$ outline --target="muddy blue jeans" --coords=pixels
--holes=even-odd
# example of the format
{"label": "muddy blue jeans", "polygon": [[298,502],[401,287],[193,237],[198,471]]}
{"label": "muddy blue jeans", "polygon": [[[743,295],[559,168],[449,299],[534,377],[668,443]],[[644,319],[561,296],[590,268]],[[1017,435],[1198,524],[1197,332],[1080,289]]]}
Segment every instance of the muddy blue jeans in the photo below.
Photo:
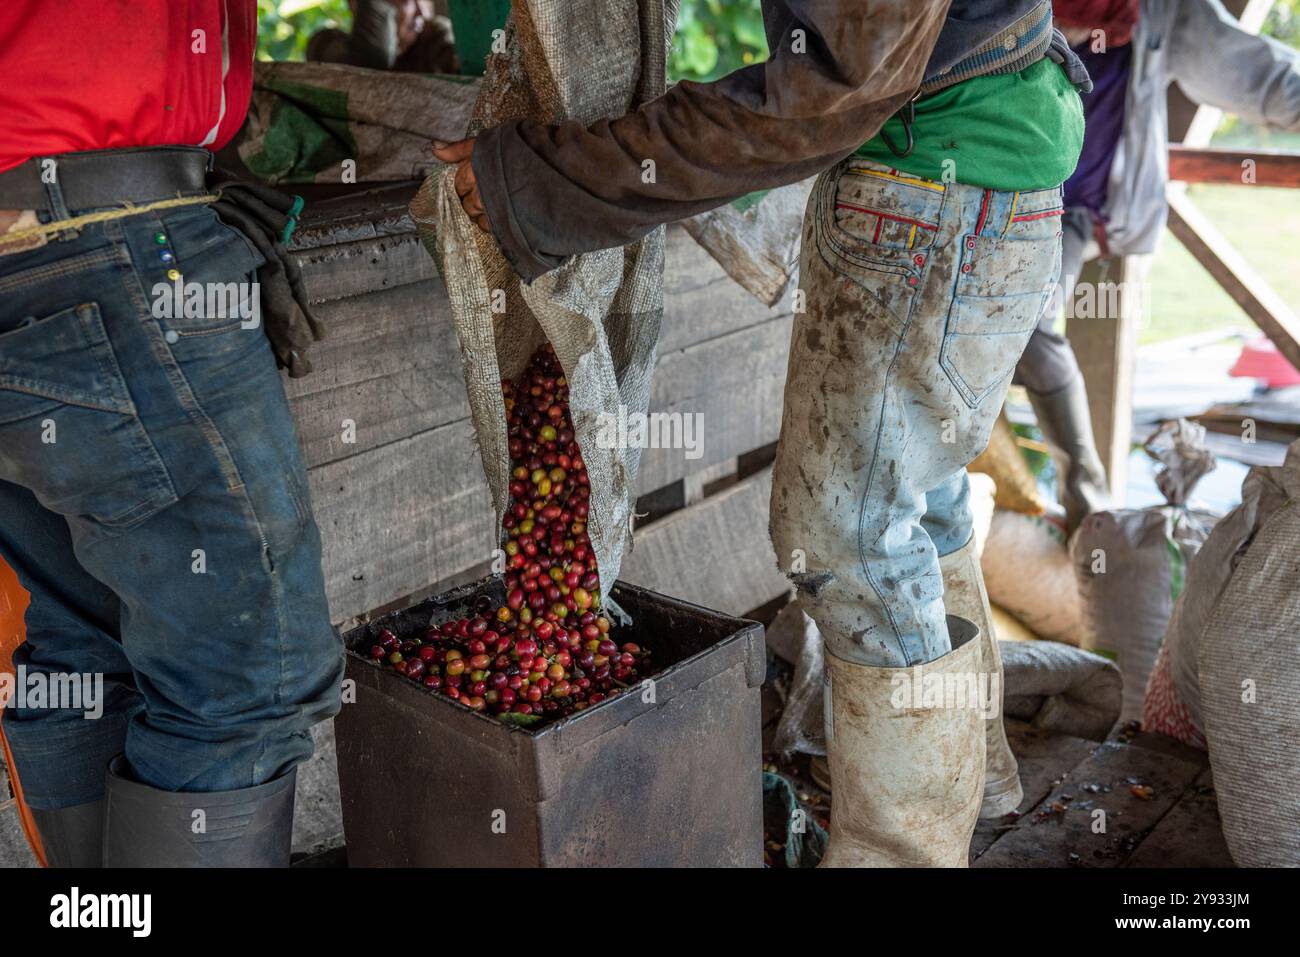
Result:
{"label": "muddy blue jeans", "polygon": [[816,621],[832,655],[868,666],[899,667],[935,660],[950,651],[938,558],[965,545],[972,533],[965,466],[985,448],[1015,367],[1059,275],[1061,240],[1061,189],[1003,192],[920,179],[853,157],[821,175],[810,196],[801,246],[800,290],[791,342],[781,437],[774,469],[770,524],[779,563],[795,582],[803,609]]}
{"label": "muddy blue jeans", "polygon": [[[26,616],[27,639],[14,658],[26,676],[102,675],[102,714],[93,720],[64,700],[29,698],[4,710],[4,726],[29,803],[42,810],[99,799],[108,760],[122,751],[142,782],[167,790],[210,791],[250,787],[272,779],[312,754],[311,726],[338,711],[343,649],[329,619],[322,578],[320,543],[292,418],[267,340],[229,296],[246,305],[261,259],[244,237],[222,224],[206,206],[195,205],[96,224],[39,248],[0,257],[0,552],[32,596]],[[189,308],[167,308],[158,290],[179,274],[184,289],[216,294]]]}

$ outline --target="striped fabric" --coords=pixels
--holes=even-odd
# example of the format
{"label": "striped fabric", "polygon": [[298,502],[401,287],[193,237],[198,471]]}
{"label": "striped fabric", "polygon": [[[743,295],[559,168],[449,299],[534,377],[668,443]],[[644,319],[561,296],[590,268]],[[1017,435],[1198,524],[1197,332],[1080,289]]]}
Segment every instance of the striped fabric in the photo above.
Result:
{"label": "striped fabric", "polygon": [[968,79],[979,76],[1019,72],[1045,56],[1053,38],[1052,8],[1050,0],[1042,0],[1024,16],[991,39],[953,67],[925,80],[920,88],[918,95],[923,96],[931,94]]}

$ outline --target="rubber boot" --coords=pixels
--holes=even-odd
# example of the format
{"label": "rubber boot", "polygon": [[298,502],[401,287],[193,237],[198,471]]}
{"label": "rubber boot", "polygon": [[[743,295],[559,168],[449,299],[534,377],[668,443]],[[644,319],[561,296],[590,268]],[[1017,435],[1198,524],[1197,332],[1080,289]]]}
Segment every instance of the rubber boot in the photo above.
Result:
{"label": "rubber boot", "polygon": [[221,792],[174,792],[155,789],[132,779],[124,756],[120,755],[109,765],[106,793],[104,860],[105,867],[247,867],[258,868],[287,867],[290,860],[296,769],[257,787]]}
{"label": "rubber boot", "polygon": [[975,707],[925,707],[905,695],[928,676],[942,680],[949,676],[961,682],[980,671],[979,633],[972,623],[948,615],[948,628],[954,650],[932,662],[903,669],[860,665],[826,654],[830,702],[826,729],[828,756],[835,785],[827,853],[821,867],[965,867],[980,805],[985,756],[981,712]]}
{"label": "rubber boot", "polygon": [[986,769],[980,818],[1000,818],[1018,807],[1024,796],[1018,772],[1018,764],[1007,742],[1002,711],[1004,693],[1002,664],[985,585],[972,538],[964,547],[939,559],[944,585],[944,603],[946,612],[973,622],[980,632],[979,641],[983,671],[997,676],[999,697],[996,717],[985,718]]}
{"label": "rubber boot", "polygon": [[1107,476],[1096,447],[1084,382],[1081,374],[1077,374],[1070,384],[1050,395],[1027,392],[1040,428],[1050,448],[1057,468],[1061,501],[1066,513],[1067,530],[1072,533],[1087,515],[1109,508],[1110,496]]}
{"label": "rubber boot", "polygon": [[36,825],[48,868],[96,868],[101,866],[103,855],[103,835],[104,801],[101,800],[53,810],[30,809]]}

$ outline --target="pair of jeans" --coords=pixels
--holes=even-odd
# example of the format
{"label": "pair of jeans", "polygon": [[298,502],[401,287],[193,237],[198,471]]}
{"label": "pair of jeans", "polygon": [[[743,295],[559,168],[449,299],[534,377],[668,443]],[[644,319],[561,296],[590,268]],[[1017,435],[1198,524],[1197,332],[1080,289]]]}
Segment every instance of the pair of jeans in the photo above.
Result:
{"label": "pair of jeans", "polygon": [[1013,382],[1038,395],[1051,395],[1068,388],[1080,374],[1076,358],[1066,335],[1055,331],[1061,305],[1072,301],[1088,248],[1093,242],[1091,213],[1082,207],[1068,209],[1062,218],[1062,266],[1058,285],[1035,329],[1017,366]]}
{"label": "pair of jeans", "polygon": [[[14,659],[26,676],[102,675],[101,713],[92,720],[66,700],[17,699],[4,712],[4,726],[27,799],[36,809],[54,809],[99,799],[109,759],[124,751],[134,776],[150,786],[173,791],[217,791],[251,787],[276,778],[312,754],[311,726],[339,711],[342,645],[329,620],[321,568],[321,550],[295,427],[268,341],[250,312],[260,255],[204,205],[190,205],[91,224],[37,248],[0,257],[0,551],[31,595],[24,642]],[[191,306],[162,293],[178,278]]]}
{"label": "pair of jeans", "polygon": [[903,667],[937,659],[950,651],[939,558],[964,546],[973,534],[965,466],[985,448],[1016,364],[1059,277],[1062,200],[1060,187],[1012,193],[925,180],[853,157],[821,175],[810,194],[805,220],[781,434],[774,468],[770,520],[778,562],[795,584],[802,609],[817,622],[829,653],[852,662],[880,667]]}

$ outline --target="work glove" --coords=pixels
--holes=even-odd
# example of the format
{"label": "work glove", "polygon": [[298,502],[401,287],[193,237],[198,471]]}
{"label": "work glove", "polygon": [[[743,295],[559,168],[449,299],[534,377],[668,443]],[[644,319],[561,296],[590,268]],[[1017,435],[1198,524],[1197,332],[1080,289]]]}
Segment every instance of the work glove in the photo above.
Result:
{"label": "work glove", "polygon": [[263,328],[270,342],[279,367],[287,369],[290,377],[299,378],[313,371],[306,352],[311,343],[324,338],[324,327],[311,310],[299,265],[287,248],[303,206],[301,197],[288,196],[269,186],[241,180],[218,170],[209,181],[209,188],[219,197],[210,206],[223,223],[240,232],[259,250],[265,262],[257,270]]}

